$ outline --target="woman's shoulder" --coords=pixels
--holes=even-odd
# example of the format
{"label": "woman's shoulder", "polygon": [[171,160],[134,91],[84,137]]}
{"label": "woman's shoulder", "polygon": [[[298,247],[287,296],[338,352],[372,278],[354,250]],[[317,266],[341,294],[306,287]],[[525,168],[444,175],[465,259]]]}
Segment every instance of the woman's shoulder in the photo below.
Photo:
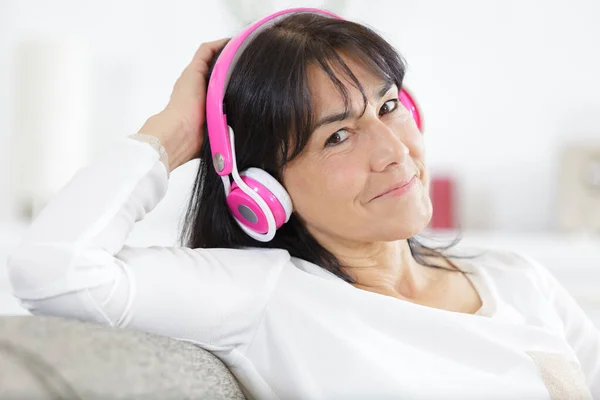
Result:
{"label": "woman's shoulder", "polygon": [[503,247],[463,247],[456,250],[458,254],[469,255],[464,264],[467,270],[486,276],[500,292],[509,292],[512,296],[519,297],[518,294],[525,295],[536,293],[546,297],[556,286],[556,278],[544,264],[525,252]]}
{"label": "woman's shoulder", "polygon": [[227,270],[231,274],[240,277],[245,276],[250,279],[256,279],[260,280],[262,275],[262,277],[279,275],[282,270],[291,262],[291,255],[286,249],[253,247],[235,248],[215,247],[217,248],[195,249],[201,252],[203,258],[207,259],[210,264],[222,270]]}
{"label": "woman's shoulder", "polygon": [[486,290],[487,295],[491,297],[495,307],[502,309],[506,316],[510,316],[513,321],[519,318],[531,325],[551,327],[556,330],[562,326],[549,301],[556,284],[550,272],[544,265],[525,253],[508,248],[492,247],[488,248],[478,247],[465,247],[456,250],[470,258],[460,259],[459,264],[466,266],[467,270],[479,276],[479,281]]}
{"label": "woman's shoulder", "polygon": [[201,250],[209,252],[216,257],[230,259],[236,259],[261,260],[265,259],[280,260],[284,260],[289,261],[290,255],[288,251],[284,249],[278,248],[245,247],[239,248],[234,248],[219,247],[215,248],[206,248]]}
{"label": "woman's shoulder", "polygon": [[456,246],[444,253],[452,260],[456,257],[456,259],[467,261],[471,268],[479,269],[484,268],[489,271],[496,271],[510,273],[539,272],[539,267],[543,268],[537,261],[527,254],[510,248],[498,247],[464,246],[460,245]]}
{"label": "woman's shoulder", "polygon": [[281,268],[285,265],[290,262],[290,254],[286,249],[272,248],[244,247],[246,248],[211,248],[195,249],[193,250],[200,253],[214,264],[227,268],[237,268],[242,265],[248,270],[252,270],[256,272],[259,270],[268,271]]}
{"label": "woman's shoulder", "polygon": [[[468,271],[483,274],[490,278],[499,287],[513,288],[521,287],[524,291],[526,287],[528,288],[534,288],[540,291],[546,291],[550,274],[549,270],[541,263],[526,253],[509,248],[499,247],[491,247],[457,246],[449,254],[458,256],[457,261]],[[451,261],[456,260],[450,257]]]}

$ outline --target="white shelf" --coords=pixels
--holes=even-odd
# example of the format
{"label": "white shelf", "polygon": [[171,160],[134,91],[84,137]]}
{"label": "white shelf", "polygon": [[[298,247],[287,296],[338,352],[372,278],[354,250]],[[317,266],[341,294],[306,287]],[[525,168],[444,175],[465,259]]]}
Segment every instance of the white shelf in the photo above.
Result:
{"label": "white shelf", "polygon": [[[577,269],[579,271],[600,271],[600,235],[553,232],[512,232],[490,231],[467,231],[462,233],[461,245],[490,248],[504,248],[527,254],[545,264],[551,270]],[[430,235],[446,243],[456,236],[457,232],[453,231],[437,231],[425,233],[425,237]]]}

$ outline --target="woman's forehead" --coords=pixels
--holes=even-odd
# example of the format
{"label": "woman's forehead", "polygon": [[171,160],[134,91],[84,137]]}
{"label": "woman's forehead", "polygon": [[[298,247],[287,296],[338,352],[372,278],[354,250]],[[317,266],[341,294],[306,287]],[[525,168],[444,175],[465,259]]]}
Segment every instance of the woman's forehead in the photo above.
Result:
{"label": "woman's forehead", "polygon": [[[352,58],[347,58],[343,60],[360,85],[360,90],[347,72],[343,70],[341,66],[332,66],[331,70],[334,74],[333,78],[319,65],[311,65],[308,69],[308,81],[311,97],[311,101],[314,111],[318,116],[323,110],[334,109],[339,110],[339,108],[345,106],[344,99],[344,94],[340,91],[339,82],[343,85],[346,91],[350,104],[357,101],[362,104],[363,99],[361,88],[368,100],[372,93],[376,93],[383,87],[390,84],[390,80],[374,72],[367,68],[361,63],[355,62]],[[339,80],[338,84],[333,80]]]}
{"label": "woman's forehead", "polygon": [[[345,65],[342,65],[337,62],[329,62],[329,72],[335,76],[330,76],[323,66],[312,63],[308,68],[308,79],[311,90],[323,88],[335,90],[335,85],[332,79],[337,79],[347,86],[355,86],[348,71],[365,87],[370,83],[381,84],[384,80],[382,73],[376,73],[369,68],[362,62],[358,62],[353,58],[340,54],[341,60]],[[344,68],[347,67],[349,71]]]}

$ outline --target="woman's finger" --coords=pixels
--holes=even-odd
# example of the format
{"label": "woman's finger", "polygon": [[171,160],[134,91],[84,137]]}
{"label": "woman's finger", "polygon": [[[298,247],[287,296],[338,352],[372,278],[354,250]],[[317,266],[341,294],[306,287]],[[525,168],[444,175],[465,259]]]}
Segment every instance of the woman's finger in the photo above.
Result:
{"label": "woman's finger", "polygon": [[171,101],[175,97],[192,94],[194,97],[199,96],[203,96],[206,89],[203,85],[206,85],[205,80],[207,77],[209,68],[208,64],[218,51],[222,49],[230,38],[224,38],[215,41],[203,43],[196,52],[191,62],[182,72],[174,85],[174,89],[171,95]]}
{"label": "woman's finger", "polygon": [[203,43],[196,51],[192,60],[190,63],[190,67],[195,70],[204,73],[208,71],[203,71],[205,67],[218,51],[220,51],[231,38],[223,38],[218,40]]}

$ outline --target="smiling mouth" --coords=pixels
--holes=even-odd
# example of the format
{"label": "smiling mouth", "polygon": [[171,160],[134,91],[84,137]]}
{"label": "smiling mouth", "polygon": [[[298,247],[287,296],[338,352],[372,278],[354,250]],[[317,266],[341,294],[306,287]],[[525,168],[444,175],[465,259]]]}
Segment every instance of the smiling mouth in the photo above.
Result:
{"label": "smiling mouth", "polygon": [[372,199],[373,200],[390,197],[398,197],[403,195],[410,191],[411,189],[418,180],[417,175],[413,175],[413,177],[406,182],[402,184],[395,186],[383,193],[379,195]]}

